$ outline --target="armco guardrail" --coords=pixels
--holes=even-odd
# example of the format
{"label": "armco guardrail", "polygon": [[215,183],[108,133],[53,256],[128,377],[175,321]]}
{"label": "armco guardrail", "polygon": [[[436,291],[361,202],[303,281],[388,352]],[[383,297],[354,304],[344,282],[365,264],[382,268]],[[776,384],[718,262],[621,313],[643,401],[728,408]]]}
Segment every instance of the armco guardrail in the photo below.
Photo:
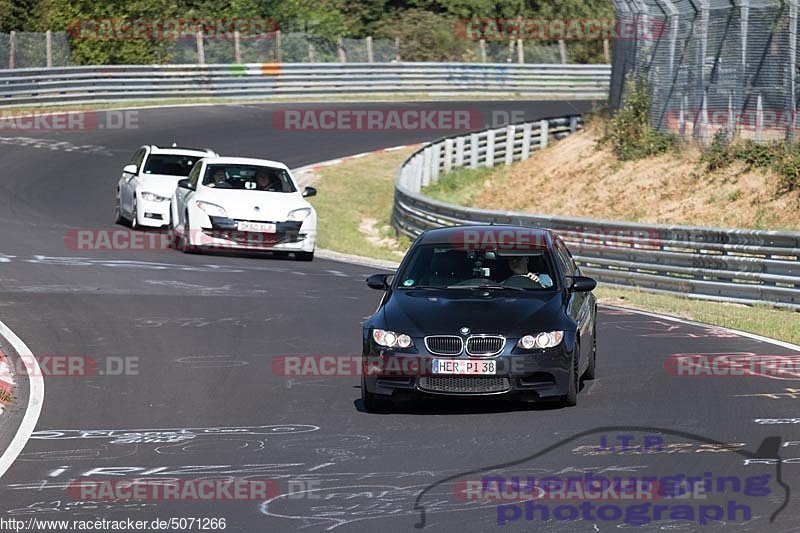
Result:
{"label": "armco guardrail", "polygon": [[281,64],[107,66],[97,66],[32,69],[0,70],[0,105],[30,105],[184,98],[263,98],[289,96],[338,96],[346,94],[459,94],[470,93],[493,94],[516,94],[533,97],[562,98],[607,98],[611,67],[607,65],[563,65],[549,64],[527,65],[427,63],[353,63]]}
{"label": "armco guardrail", "polygon": [[457,167],[493,166],[527,158],[532,150],[546,146],[551,139],[565,137],[581,127],[582,121],[578,116],[541,121],[445,139],[429,144],[409,157],[398,170],[392,222],[397,230],[413,238],[426,229],[442,226],[475,223],[510,224],[554,229],[567,242],[585,273],[605,283],[687,295],[705,299],[752,304],[762,303],[800,309],[800,232],[713,229],[709,228],[641,224],[468,208],[436,201],[420,194],[421,188],[437,180],[440,174]]}

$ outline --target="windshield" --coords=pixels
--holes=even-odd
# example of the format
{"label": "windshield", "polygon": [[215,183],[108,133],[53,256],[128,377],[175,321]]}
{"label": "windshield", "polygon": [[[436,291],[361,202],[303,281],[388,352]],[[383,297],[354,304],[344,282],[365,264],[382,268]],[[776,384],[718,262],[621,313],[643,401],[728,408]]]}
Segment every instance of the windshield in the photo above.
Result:
{"label": "windshield", "polygon": [[253,165],[223,164],[214,164],[207,167],[203,179],[203,185],[214,188],[236,189],[284,193],[297,192],[289,174],[286,169]]}
{"label": "windshield", "polygon": [[398,273],[398,288],[407,289],[424,287],[429,288],[464,289],[486,287],[531,290],[553,289],[555,277],[548,254],[545,250],[527,251],[509,251],[465,250],[463,246],[447,244],[418,245],[402,271]]}
{"label": "windshield", "polygon": [[143,173],[148,174],[165,175],[187,177],[195,163],[201,158],[197,156],[179,155],[163,154],[152,154],[147,159]]}

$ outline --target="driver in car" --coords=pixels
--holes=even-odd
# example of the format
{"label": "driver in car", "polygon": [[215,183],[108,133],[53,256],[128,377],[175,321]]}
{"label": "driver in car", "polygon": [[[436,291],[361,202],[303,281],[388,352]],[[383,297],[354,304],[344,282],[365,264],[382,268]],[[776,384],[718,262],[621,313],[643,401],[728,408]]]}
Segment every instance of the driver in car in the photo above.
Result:
{"label": "driver in car", "polygon": [[518,255],[508,257],[508,265],[513,274],[508,278],[509,280],[517,276],[523,276],[537,283],[543,287],[548,288],[553,286],[553,282],[550,276],[546,273],[540,274],[536,274],[529,271],[528,265],[529,257],[524,255]]}
{"label": "driver in car", "polygon": [[224,169],[219,168],[215,169],[212,175],[212,181],[209,185],[210,187],[221,188],[231,188],[231,185],[227,181],[226,173]]}

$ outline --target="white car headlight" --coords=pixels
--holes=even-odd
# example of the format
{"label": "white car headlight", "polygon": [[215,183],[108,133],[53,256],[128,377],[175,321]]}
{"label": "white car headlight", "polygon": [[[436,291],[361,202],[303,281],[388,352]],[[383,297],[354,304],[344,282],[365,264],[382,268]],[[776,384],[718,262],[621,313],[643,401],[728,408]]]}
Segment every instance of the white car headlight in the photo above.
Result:
{"label": "white car headlight", "polygon": [[300,208],[289,212],[287,218],[288,221],[302,221],[306,219],[311,213],[311,208]]}
{"label": "white car headlight", "polygon": [[202,201],[196,201],[196,206],[210,216],[225,217],[227,218],[227,214],[226,210],[222,207],[216,204],[211,203]]}
{"label": "white car headlight", "polygon": [[413,344],[411,337],[405,334],[400,334],[390,331],[378,329],[373,329],[372,336],[374,341],[381,346],[392,348],[408,348]]}
{"label": "white car headlight", "polygon": [[161,196],[151,192],[142,192],[141,195],[142,199],[146,201],[157,202],[162,202],[170,200],[168,197]]}
{"label": "white car headlight", "polygon": [[534,335],[525,335],[517,343],[519,347],[528,350],[535,348],[543,349],[558,346],[562,340],[564,335],[564,331],[552,331],[550,332],[545,332]]}

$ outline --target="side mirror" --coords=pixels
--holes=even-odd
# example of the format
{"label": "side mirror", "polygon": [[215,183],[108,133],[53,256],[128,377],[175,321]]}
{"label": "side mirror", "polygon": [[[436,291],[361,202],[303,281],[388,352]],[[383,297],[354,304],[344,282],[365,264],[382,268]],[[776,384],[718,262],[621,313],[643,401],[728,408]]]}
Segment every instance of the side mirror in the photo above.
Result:
{"label": "side mirror", "polygon": [[137,166],[133,164],[128,164],[130,165],[126,165],[123,169],[123,173],[125,174],[136,175],[138,171],[138,170]]}
{"label": "side mirror", "polygon": [[373,274],[368,277],[366,281],[368,287],[373,289],[380,290],[387,290],[389,286],[388,280],[389,274]]}
{"label": "side mirror", "polygon": [[[596,280],[588,277],[580,276],[573,276],[568,278],[568,290],[571,292],[588,292],[594,290],[597,284]],[[569,281],[571,278],[571,282]]]}
{"label": "side mirror", "polygon": [[312,187],[305,187],[302,194],[303,197],[309,197],[316,196],[317,192],[316,188]]}
{"label": "side mirror", "polygon": [[177,185],[180,189],[181,188],[192,190],[193,189],[191,181],[187,178],[186,178],[179,180]]}

